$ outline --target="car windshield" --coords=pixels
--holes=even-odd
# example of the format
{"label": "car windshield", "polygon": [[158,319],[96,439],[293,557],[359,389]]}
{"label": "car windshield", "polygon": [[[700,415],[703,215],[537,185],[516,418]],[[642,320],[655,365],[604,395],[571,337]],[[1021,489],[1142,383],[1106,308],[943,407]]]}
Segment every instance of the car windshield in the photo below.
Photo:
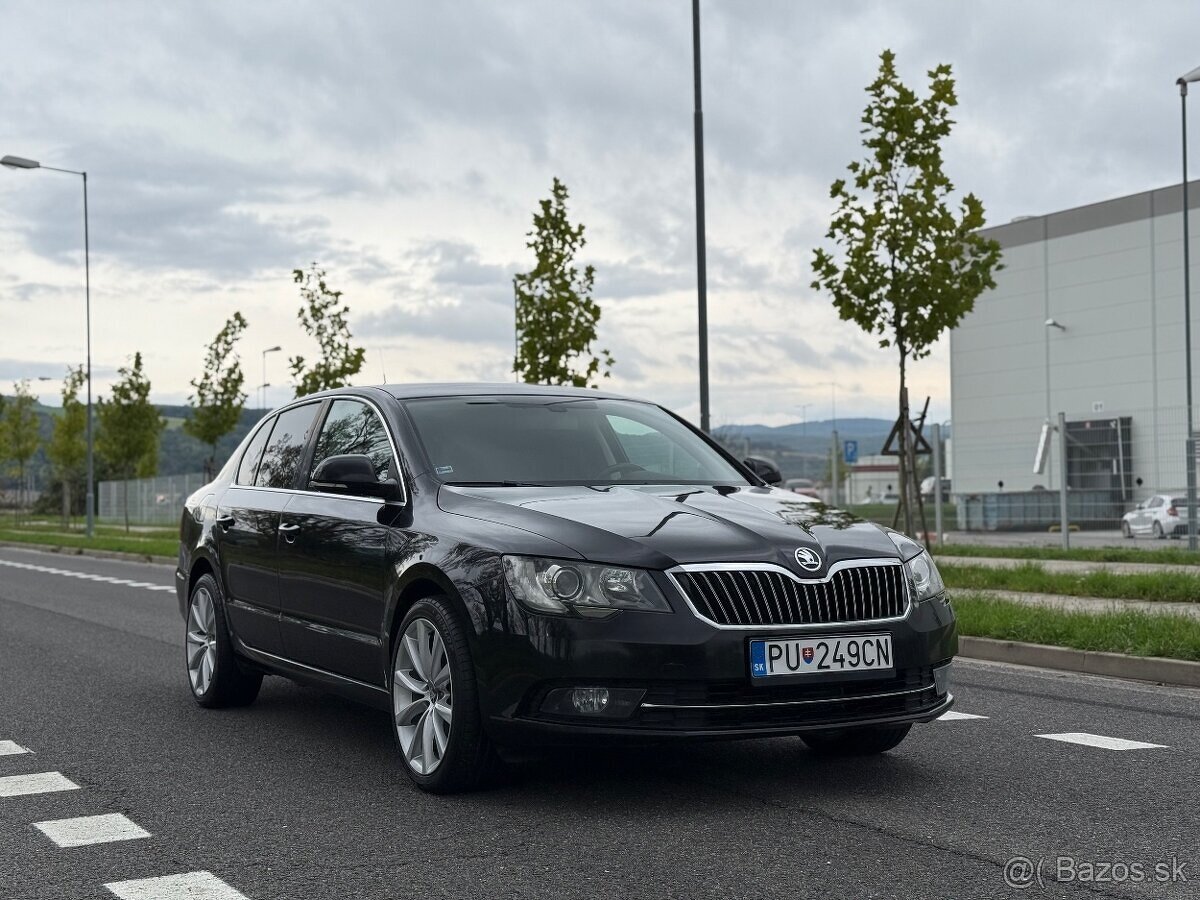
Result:
{"label": "car windshield", "polygon": [[748,484],[740,472],[689,428],[653,404],[619,400],[551,397],[497,396],[410,400],[406,405],[436,475],[448,484],[501,485],[707,484]]}

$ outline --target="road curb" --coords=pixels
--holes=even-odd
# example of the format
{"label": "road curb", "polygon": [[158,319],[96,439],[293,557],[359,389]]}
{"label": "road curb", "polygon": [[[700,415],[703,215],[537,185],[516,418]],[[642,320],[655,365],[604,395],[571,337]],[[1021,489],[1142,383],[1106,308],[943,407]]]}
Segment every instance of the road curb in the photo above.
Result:
{"label": "road curb", "polygon": [[959,653],[962,657],[1098,675],[1200,688],[1200,663],[1156,657],[1140,657],[1108,652],[1086,651],[1069,648],[977,637],[959,636]]}
{"label": "road curb", "polygon": [[177,561],[172,557],[138,553],[76,547],[28,542],[0,541],[0,548],[30,550],[69,556],[79,556],[106,559],[161,564],[173,564]]}

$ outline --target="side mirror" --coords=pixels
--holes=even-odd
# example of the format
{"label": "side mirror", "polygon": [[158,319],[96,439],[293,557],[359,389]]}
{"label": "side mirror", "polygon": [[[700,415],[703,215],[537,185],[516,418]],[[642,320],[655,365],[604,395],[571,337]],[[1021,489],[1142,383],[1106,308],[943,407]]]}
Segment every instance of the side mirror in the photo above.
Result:
{"label": "side mirror", "polygon": [[775,485],[782,483],[783,479],[780,469],[773,461],[762,457],[748,456],[743,460],[743,464],[768,484]]}
{"label": "side mirror", "polygon": [[399,487],[394,480],[379,481],[376,475],[374,465],[368,456],[360,454],[345,454],[327,457],[316,467],[309,484],[309,489],[353,496],[378,498],[382,500],[394,500],[400,497]]}

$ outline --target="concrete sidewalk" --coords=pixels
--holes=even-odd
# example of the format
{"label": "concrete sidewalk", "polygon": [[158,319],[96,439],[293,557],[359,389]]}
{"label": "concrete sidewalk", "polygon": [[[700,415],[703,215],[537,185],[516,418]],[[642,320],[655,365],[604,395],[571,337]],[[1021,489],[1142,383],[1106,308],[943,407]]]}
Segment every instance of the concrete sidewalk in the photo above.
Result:
{"label": "concrete sidewalk", "polygon": [[978,557],[935,555],[935,561],[939,567],[966,566],[975,566],[991,568],[1017,568],[1029,565],[1035,565],[1049,572],[1081,575],[1101,571],[1113,574],[1124,574],[1182,573],[1200,577],[1200,565],[1196,566],[1173,564],[1087,561],[1075,560],[1046,560],[999,557]]}
{"label": "concrete sidewalk", "polygon": [[981,589],[952,589],[950,593],[952,602],[956,593],[967,594],[1011,601],[1027,605],[1090,613],[1117,612],[1129,610],[1161,615],[1174,615],[1200,621],[1200,603],[1134,600],[1068,596],[1064,595]]}

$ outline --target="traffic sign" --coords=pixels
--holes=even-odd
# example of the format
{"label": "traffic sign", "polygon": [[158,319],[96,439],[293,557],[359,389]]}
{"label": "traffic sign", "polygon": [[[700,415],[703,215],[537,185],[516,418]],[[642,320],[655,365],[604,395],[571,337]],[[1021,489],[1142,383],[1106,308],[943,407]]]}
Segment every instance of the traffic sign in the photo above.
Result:
{"label": "traffic sign", "polygon": [[854,464],[858,461],[858,442],[855,440],[846,440],[844,443],[844,460],[847,465]]}

